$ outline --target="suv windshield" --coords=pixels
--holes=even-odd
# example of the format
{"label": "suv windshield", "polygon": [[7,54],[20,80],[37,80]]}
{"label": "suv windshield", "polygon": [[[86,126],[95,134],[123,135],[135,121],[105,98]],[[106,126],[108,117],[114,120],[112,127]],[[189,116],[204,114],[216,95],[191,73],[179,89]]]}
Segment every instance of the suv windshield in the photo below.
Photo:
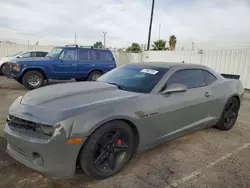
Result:
{"label": "suv windshield", "polygon": [[100,81],[108,83],[114,85],[118,86],[119,89],[125,90],[133,92],[146,93],[150,93],[152,90],[163,76],[168,70],[167,68],[156,67],[152,66],[140,65],[135,65],[129,64],[131,65],[124,65],[110,71],[105,74],[96,81]]}
{"label": "suv windshield", "polygon": [[47,54],[47,57],[58,58],[61,53],[63,49],[58,47],[54,48]]}

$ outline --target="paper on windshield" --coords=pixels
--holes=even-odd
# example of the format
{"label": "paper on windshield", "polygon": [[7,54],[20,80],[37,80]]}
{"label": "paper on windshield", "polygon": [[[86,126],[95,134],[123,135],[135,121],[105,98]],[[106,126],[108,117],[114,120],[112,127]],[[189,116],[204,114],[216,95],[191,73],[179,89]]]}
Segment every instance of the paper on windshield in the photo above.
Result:
{"label": "paper on windshield", "polygon": [[139,72],[141,72],[150,74],[154,75],[158,73],[158,71],[151,69],[144,69]]}

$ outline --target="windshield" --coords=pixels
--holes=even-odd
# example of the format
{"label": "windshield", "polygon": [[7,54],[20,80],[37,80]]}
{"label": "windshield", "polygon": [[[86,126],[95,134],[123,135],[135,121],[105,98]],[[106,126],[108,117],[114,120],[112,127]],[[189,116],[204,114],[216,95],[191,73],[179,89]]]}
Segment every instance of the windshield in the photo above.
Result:
{"label": "windshield", "polygon": [[152,90],[163,76],[168,70],[167,68],[156,67],[152,66],[140,65],[135,65],[129,64],[131,65],[127,65],[121,66],[108,72],[99,78],[97,81],[100,81],[112,84],[118,86],[118,88],[129,91],[143,93],[150,93]]}
{"label": "windshield", "polygon": [[61,51],[64,49],[57,47],[55,48],[53,48],[47,55],[47,57],[58,58],[61,53]]}
{"label": "windshield", "polygon": [[23,51],[17,53],[13,53],[6,56],[8,57],[14,57],[24,52],[21,52]]}

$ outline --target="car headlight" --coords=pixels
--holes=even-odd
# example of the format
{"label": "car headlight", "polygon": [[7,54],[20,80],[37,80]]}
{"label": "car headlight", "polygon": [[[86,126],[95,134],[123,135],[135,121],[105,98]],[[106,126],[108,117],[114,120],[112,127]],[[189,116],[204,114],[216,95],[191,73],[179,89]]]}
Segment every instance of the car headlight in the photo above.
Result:
{"label": "car headlight", "polygon": [[51,126],[40,124],[40,127],[43,133],[49,136],[52,136],[54,132],[54,128],[55,127]]}

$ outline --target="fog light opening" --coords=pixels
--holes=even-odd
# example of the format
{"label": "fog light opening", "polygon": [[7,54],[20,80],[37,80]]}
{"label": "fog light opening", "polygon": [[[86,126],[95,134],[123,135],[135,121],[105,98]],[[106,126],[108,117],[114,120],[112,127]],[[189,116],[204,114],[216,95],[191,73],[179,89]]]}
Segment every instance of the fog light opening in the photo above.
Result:
{"label": "fog light opening", "polygon": [[33,160],[34,164],[35,164],[39,166],[43,166],[44,164],[44,163],[43,159],[41,155],[35,152],[33,152]]}

